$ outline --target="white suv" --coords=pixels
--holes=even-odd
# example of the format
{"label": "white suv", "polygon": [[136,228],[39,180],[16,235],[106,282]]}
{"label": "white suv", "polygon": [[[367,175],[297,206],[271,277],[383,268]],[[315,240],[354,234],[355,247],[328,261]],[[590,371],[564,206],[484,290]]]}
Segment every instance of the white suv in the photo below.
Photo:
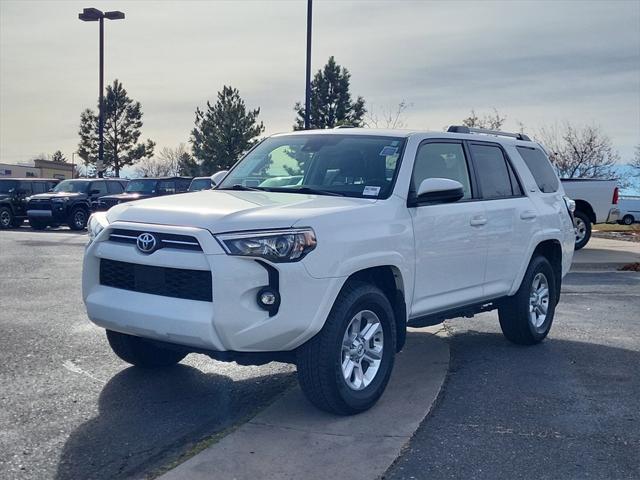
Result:
{"label": "white suv", "polygon": [[150,368],[171,366],[193,352],[245,364],[260,364],[275,360],[296,363],[301,388],[317,407],[340,414],[353,414],[370,408],[383,392],[391,374],[395,355],[404,345],[407,326],[422,326],[498,308],[501,328],[508,340],[521,344],[536,344],[548,335],[560,293],[560,285],[571,264],[575,234],[568,200],[543,150],[524,135],[451,127],[448,133],[359,129],[308,131],[276,135],[262,141],[242,158],[213,190],[155,198],[122,204],[91,216],[83,273],[83,295],[89,318],[104,329],[114,353],[133,365]]}

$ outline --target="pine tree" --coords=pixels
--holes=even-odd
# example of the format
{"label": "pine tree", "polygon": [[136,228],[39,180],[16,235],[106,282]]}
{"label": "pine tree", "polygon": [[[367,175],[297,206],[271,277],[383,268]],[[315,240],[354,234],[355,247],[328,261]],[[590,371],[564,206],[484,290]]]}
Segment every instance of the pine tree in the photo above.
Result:
{"label": "pine tree", "polygon": [[51,161],[58,162],[60,163],[67,162],[67,160],[64,155],[60,150],[56,150],[51,157]]}
{"label": "pine tree", "polygon": [[229,86],[223,86],[222,91],[218,92],[216,104],[212,105],[209,101],[205,110],[196,109],[195,127],[191,133],[191,140],[193,155],[201,164],[202,173],[209,174],[230,168],[242,154],[248,150],[257,142],[257,137],[265,130],[262,122],[258,123],[257,118],[260,112],[260,108],[247,110],[244,100],[240,96],[238,90]]}
{"label": "pine tree", "polygon": [[[333,128],[340,125],[348,125],[356,127],[364,126],[364,117],[366,112],[364,99],[359,96],[355,102],[351,100],[350,87],[351,75],[347,69],[342,67],[335,62],[335,58],[331,56],[324,68],[316,73],[311,85],[310,124],[310,128]],[[294,107],[297,116],[294,130],[304,130],[305,107],[301,102],[297,102]]]}
{"label": "pine tree", "polygon": [[[128,95],[121,82],[115,79],[112,86],[107,86],[104,107],[105,111],[103,168],[112,169],[116,177],[119,177],[120,171],[123,167],[133,164],[143,158],[152,157],[155,143],[148,139],[145,143],[139,142],[143,123],[141,104],[132,100]],[[80,157],[84,159],[86,165],[96,165],[98,158],[98,117],[90,108],[82,112],[79,132],[80,138],[78,149]]]}

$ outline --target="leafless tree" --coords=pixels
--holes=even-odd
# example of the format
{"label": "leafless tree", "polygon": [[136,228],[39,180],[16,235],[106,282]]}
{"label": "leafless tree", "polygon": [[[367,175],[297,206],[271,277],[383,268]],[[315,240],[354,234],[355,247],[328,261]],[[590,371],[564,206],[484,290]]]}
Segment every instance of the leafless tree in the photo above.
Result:
{"label": "leafless tree", "polygon": [[365,115],[365,125],[372,128],[382,128],[397,129],[406,128],[407,124],[405,111],[414,105],[402,99],[397,106],[393,107],[388,106],[377,109],[372,105]]}
{"label": "leafless tree", "polygon": [[136,175],[143,177],[176,176],[183,173],[185,159],[191,159],[184,143],[180,143],[177,147],[173,148],[169,147],[163,147],[157,155],[151,158],[144,158],[135,164],[135,169]]}
{"label": "leafless tree", "polygon": [[506,117],[500,115],[499,111],[495,107],[493,110],[493,114],[485,114],[481,117],[472,109],[469,116],[462,121],[463,125],[469,127],[481,128],[493,130],[500,130],[506,120]]}
{"label": "leafless tree", "polygon": [[550,159],[556,167],[560,176],[564,178],[590,178],[603,179],[616,177],[615,167],[620,158],[610,139],[598,125],[579,127],[566,123],[561,126],[556,125],[549,127],[544,127],[536,133],[536,138],[549,152]]}
{"label": "leafless tree", "polygon": [[638,144],[635,148],[634,158],[633,159],[630,164],[635,170],[638,176],[640,176],[640,144]]}

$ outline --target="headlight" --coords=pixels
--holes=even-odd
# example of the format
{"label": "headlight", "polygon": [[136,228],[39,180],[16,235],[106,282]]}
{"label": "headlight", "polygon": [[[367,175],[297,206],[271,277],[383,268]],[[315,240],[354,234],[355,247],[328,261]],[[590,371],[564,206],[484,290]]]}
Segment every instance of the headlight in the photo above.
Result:
{"label": "headlight", "polygon": [[87,230],[89,238],[89,244],[93,242],[93,241],[104,228],[109,225],[105,212],[96,212],[91,215],[87,223]]}
{"label": "headlight", "polygon": [[315,248],[317,243],[314,231],[310,228],[292,229],[252,232],[245,232],[216,235],[217,240],[221,243],[227,254],[241,256],[259,257],[274,262],[293,262],[298,261]]}

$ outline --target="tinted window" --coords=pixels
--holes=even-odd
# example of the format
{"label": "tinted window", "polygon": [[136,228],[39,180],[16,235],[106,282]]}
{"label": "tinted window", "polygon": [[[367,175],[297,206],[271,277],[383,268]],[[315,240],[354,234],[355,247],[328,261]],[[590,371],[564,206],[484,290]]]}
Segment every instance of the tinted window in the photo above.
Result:
{"label": "tinted window", "polygon": [[197,178],[192,181],[189,187],[189,191],[198,191],[206,189],[211,189],[212,187],[211,179],[208,177],[204,178]]}
{"label": "tinted window", "polygon": [[14,180],[0,180],[0,193],[6,194],[12,192],[17,188],[18,184],[18,182]]}
{"label": "tinted window", "polygon": [[97,190],[100,192],[95,194],[97,195],[106,195],[108,192],[106,185],[106,182],[102,181],[97,181],[99,182],[92,182],[90,188],[90,190]]}
{"label": "tinted window", "polygon": [[116,181],[111,181],[113,182],[107,182],[107,188],[109,193],[111,194],[115,194],[122,193],[124,189],[121,183]]}
{"label": "tinted window", "polygon": [[416,157],[414,168],[412,183],[412,188],[414,192],[418,189],[422,181],[429,178],[445,178],[455,180],[459,182],[463,185],[464,193],[464,199],[471,198],[471,190],[468,167],[462,144],[456,143],[426,143],[419,147]]}
{"label": "tinted window", "polygon": [[42,182],[33,182],[32,186],[33,192],[34,194],[43,193],[47,191],[46,184]]}
{"label": "tinted window", "polygon": [[66,180],[61,182],[55,187],[54,191],[57,192],[78,193],[82,193],[86,192],[90,182],[83,180]]}
{"label": "tinted window", "polygon": [[135,193],[152,194],[156,192],[157,185],[158,181],[154,179],[137,179],[129,181],[127,185],[125,191],[128,193]]}
{"label": "tinted window", "polygon": [[184,192],[188,191],[191,180],[185,179],[178,179],[180,180],[176,180],[176,190],[179,192]]}
{"label": "tinted window", "polygon": [[158,193],[162,195],[167,194],[172,194],[176,193],[175,181],[173,180],[163,180],[158,182],[158,188],[157,186]]}
{"label": "tinted window", "polygon": [[[471,144],[470,148],[474,161],[476,167],[483,198],[487,199],[508,197],[521,194],[520,188],[512,172],[509,172],[509,168],[502,151],[498,146]],[[512,177],[515,182],[515,191],[512,187]]]}
{"label": "tinted window", "polygon": [[517,147],[518,151],[530,170],[540,190],[545,193],[557,192],[559,184],[558,179],[549,161],[544,153],[540,150],[535,148]]}
{"label": "tinted window", "polygon": [[18,186],[18,190],[19,190],[21,194],[31,195],[33,193],[32,186],[31,182],[25,181],[21,181]]}

